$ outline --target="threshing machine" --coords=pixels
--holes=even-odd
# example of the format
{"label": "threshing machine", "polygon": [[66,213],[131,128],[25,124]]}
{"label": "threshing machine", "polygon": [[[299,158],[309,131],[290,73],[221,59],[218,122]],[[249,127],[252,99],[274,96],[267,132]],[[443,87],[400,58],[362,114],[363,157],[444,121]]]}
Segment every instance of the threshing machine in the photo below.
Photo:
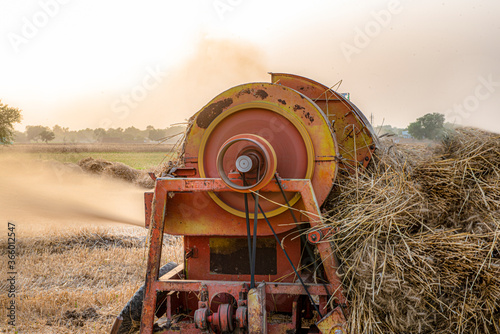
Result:
{"label": "threshing machine", "polygon": [[[128,304],[120,316],[140,322],[140,333],[287,333],[347,333],[345,325],[349,310],[337,272],[338,264],[328,237],[333,231],[323,224],[321,206],[330,194],[339,170],[345,173],[367,166],[377,145],[377,139],[371,126],[359,109],[337,92],[315,81],[291,74],[271,73],[271,83],[249,83],[234,87],[218,95],[192,117],[186,133],[179,165],[166,176],[156,178],[155,192],[145,193],[146,221],[150,230],[146,281],[136,306]],[[160,269],[163,233],[184,237],[184,263],[177,265],[170,263]],[[116,333],[127,332],[118,318],[112,331]]]}

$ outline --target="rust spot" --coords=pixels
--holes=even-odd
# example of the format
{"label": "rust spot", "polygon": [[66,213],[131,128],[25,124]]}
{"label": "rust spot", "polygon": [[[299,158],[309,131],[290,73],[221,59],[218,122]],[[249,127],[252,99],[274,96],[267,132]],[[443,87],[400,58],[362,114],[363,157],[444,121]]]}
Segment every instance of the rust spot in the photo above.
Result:
{"label": "rust spot", "polygon": [[305,107],[301,106],[297,104],[292,109],[296,112],[300,110],[301,111],[302,111],[304,117],[312,123],[313,121],[314,123],[314,117],[310,113],[306,111]]}
{"label": "rust spot", "polygon": [[237,93],[236,96],[239,97],[244,94],[250,94],[251,92],[249,88],[245,89],[244,89]]}
{"label": "rust spot", "polygon": [[201,111],[196,120],[197,125],[201,128],[207,128],[216,117],[221,114],[223,110],[230,106],[233,102],[232,98],[228,98],[211,104]]}
{"label": "rust spot", "polygon": [[310,121],[311,123],[314,122],[314,118],[309,112],[305,112],[305,110],[301,111],[303,112],[304,117]]}
{"label": "rust spot", "polygon": [[278,99],[278,103],[279,102],[284,105],[286,105],[286,101],[281,99]]}
{"label": "rust spot", "polygon": [[259,90],[257,90],[254,94],[254,96],[257,96],[261,98],[262,99],[264,99],[268,97],[268,93],[265,91],[261,89]]}
{"label": "rust spot", "polygon": [[295,111],[299,110],[303,110],[306,108],[302,106],[301,106],[297,104],[293,107],[294,112]]}

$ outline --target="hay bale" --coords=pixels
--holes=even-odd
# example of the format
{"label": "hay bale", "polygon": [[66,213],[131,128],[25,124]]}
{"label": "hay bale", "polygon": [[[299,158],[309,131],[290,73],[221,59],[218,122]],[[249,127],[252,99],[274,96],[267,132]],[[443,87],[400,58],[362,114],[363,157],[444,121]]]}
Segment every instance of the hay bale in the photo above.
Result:
{"label": "hay bale", "polygon": [[405,156],[393,150],[387,154],[380,154],[366,173],[341,178],[338,182],[339,192],[327,204],[329,223],[338,231],[331,239],[335,246],[334,250],[341,261],[340,272],[351,309],[349,324],[351,332],[366,333],[500,333],[500,144],[499,135],[463,128],[444,140],[432,156],[422,158]]}
{"label": "hay bale", "polygon": [[112,165],[112,163],[103,159],[95,159],[91,157],[89,157],[79,161],[78,164],[85,172],[87,172],[95,174],[101,174],[107,166]]}
{"label": "hay bale", "polygon": [[84,171],[88,173],[100,175],[107,177],[110,177],[134,184],[149,189],[154,188],[155,183],[148,174],[147,172],[138,170],[120,162],[112,162],[102,159],[94,159],[91,157],[79,160],[78,166]]}
{"label": "hay bale", "polygon": [[144,172],[143,172],[136,178],[135,183],[138,185],[144,188],[151,189],[155,187],[155,181],[150,177],[148,173]]}
{"label": "hay bale", "polygon": [[102,174],[116,178],[128,182],[135,183],[135,181],[140,174],[140,172],[122,163],[118,162],[114,162],[106,166],[103,170]]}

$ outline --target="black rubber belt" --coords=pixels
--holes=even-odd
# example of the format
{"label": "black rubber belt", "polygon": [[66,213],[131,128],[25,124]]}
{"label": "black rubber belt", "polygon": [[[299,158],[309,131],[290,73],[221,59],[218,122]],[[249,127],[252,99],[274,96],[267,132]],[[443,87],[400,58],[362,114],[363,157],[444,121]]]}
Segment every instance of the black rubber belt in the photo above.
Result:
{"label": "black rubber belt", "polygon": [[[249,215],[248,198],[247,193],[244,193],[245,209],[246,220],[247,230],[247,238],[249,253],[250,273],[251,277],[250,288],[255,288],[255,282],[256,260],[257,236],[258,210],[260,207],[258,203],[258,198],[253,197],[255,202],[254,213],[253,243],[250,229],[250,222]],[[241,173],[244,185],[246,185],[245,173]],[[260,175],[260,165],[257,172],[257,180]]]}
{"label": "black rubber belt", "polygon": [[[320,316],[321,317],[323,316],[322,315],[318,307],[314,301],[301,277],[298,272],[290,258],[288,254],[282,245],[280,240],[269,221],[265,213],[262,209],[260,205],[258,205],[258,207],[264,218],[268,226],[272,232],[275,238],[291,266],[303,287],[313,306]],[[253,198],[257,203],[256,197],[259,197],[252,194]],[[279,181],[276,177],[276,179],[281,190],[281,186]],[[288,203],[287,199],[285,198],[286,202]],[[290,206],[289,207],[291,210]]]}
{"label": "black rubber belt", "polygon": [[252,247],[251,233],[250,226],[249,215],[248,202],[248,198],[247,193],[244,193],[245,209],[246,218],[247,236],[248,248],[249,256],[249,260],[251,279],[251,288],[255,284],[254,280],[253,269]]}

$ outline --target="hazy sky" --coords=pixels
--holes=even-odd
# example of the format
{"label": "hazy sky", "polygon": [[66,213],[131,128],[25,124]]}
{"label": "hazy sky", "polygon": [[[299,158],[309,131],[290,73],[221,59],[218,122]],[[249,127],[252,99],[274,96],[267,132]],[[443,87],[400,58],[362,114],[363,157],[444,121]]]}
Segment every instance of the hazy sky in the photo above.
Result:
{"label": "hazy sky", "polygon": [[24,118],[20,129],[27,125],[63,125],[72,129],[104,127],[164,127],[188,118],[218,93],[237,84],[254,81],[270,81],[267,72],[287,72],[307,76],[328,85],[343,81],[339,91],[351,93],[351,99],[369,118],[372,113],[375,121],[402,127],[430,111],[446,114],[448,121],[500,131],[500,0],[344,1],[266,1],[262,0],[152,1],[39,0],[35,1],[1,0],[0,7],[0,98],[2,102],[22,109]]}

